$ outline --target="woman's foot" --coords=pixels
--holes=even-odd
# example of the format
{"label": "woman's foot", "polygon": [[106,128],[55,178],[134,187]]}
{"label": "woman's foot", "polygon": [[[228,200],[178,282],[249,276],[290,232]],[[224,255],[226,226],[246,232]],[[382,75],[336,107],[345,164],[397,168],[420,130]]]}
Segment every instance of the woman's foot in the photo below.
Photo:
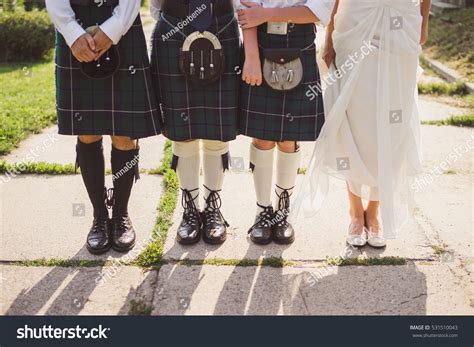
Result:
{"label": "woman's foot", "polygon": [[370,217],[366,212],[365,217],[365,224],[367,231],[367,242],[371,247],[376,248],[382,248],[386,247],[386,240],[383,235],[383,232],[377,217]]}
{"label": "woman's foot", "polygon": [[367,243],[367,230],[365,226],[364,219],[362,218],[353,217],[350,224],[346,241],[350,246],[357,247],[364,247]]}

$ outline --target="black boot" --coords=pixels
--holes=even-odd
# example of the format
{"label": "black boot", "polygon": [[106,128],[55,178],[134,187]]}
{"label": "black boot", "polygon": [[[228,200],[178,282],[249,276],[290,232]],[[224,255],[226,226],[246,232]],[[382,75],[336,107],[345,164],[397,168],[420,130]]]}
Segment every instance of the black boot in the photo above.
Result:
{"label": "black boot", "polygon": [[113,194],[112,239],[112,245],[113,249],[119,252],[127,252],[135,246],[136,234],[128,214],[128,204],[134,182],[139,178],[139,149],[125,151],[119,150],[112,146],[111,162],[112,166],[113,182],[114,187]]}
{"label": "black boot", "polygon": [[201,215],[194,202],[198,197],[200,195],[196,195],[194,198],[192,193],[200,188],[197,188],[193,190],[182,189],[182,205],[184,209],[183,218],[178,228],[176,239],[178,243],[185,245],[190,245],[199,242],[201,236],[202,230],[202,222]]}
{"label": "black boot", "polygon": [[90,253],[95,254],[101,254],[107,252],[111,247],[111,230],[108,212],[105,202],[105,167],[103,151],[102,140],[89,144],[81,143],[79,138],[76,147],[77,158],[76,161],[76,167],[80,167],[82,177],[88,193],[89,197],[94,209],[94,218],[92,226],[87,237],[86,246]]}
{"label": "black boot", "polygon": [[257,244],[264,245],[269,244],[272,240],[272,220],[274,216],[273,208],[271,205],[266,207],[262,206],[257,203],[258,206],[263,209],[260,213],[256,216],[255,223],[248,231],[249,237],[251,241]]}
{"label": "black boot", "polygon": [[279,244],[290,244],[294,242],[295,238],[295,232],[293,227],[287,220],[290,210],[290,195],[288,191],[294,188],[290,188],[289,190],[278,187],[278,188],[282,190],[281,194],[277,195],[279,199],[278,205],[278,209],[275,213],[274,218],[275,222],[272,227],[273,237],[274,241]]}
{"label": "black boot", "polygon": [[203,229],[203,239],[206,243],[211,244],[221,244],[226,241],[227,233],[227,228],[229,225],[221,213],[220,209],[222,202],[218,190],[210,190],[208,187],[204,186],[210,193],[206,199],[206,207],[203,213],[204,224]]}

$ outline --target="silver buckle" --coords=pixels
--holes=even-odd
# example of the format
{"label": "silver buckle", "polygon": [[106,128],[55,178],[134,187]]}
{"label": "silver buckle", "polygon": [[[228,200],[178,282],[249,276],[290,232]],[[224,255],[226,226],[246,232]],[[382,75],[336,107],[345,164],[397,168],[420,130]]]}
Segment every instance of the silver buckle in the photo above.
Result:
{"label": "silver buckle", "polygon": [[286,22],[268,22],[267,25],[267,33],[269,34],[282,35],[286,35],[288,31],[288,23]]}

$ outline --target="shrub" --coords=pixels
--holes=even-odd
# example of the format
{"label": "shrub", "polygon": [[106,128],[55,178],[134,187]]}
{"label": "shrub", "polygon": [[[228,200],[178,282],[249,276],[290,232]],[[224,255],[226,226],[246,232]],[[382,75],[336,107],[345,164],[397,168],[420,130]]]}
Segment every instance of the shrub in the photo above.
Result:
{"label": "shrub", "polygon": [[45,0],[22,0],[25,10],[30,11],[34,9],[45,9]]}
{"label": "shrub", "polygon": [[55,36],[54,26],[50,20],[48,14],[44,11],[36,11],[26,12],[21,10],[13,12],[0,12],[0,61],[6,62],[9,61],[31,61],[41,59],[54,48]]}

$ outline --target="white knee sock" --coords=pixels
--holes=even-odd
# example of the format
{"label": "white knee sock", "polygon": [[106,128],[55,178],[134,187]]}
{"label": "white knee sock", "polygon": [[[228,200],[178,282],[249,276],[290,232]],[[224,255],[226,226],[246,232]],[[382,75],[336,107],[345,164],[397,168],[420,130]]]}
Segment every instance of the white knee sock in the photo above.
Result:
{"label": "white knee sock", "polygon": [[191,191],[195,204],[199,209],[199,199],[195,198],[199,196],[199,185],[200,163],[200,141],[191,141],[189,142],[173,142],[173,154],[178,157],[177,172],[181,189],[185,189]]}
{"label": "white knee sock", "polygon": [[[274,155],[274,149],[266,150],[260,150],[251,143],[250,152],[250,160],[253,170],[253,177],[257,203],[262,206],[266,207],[271,205],[273,171]],[[261,212],[264,208],[257,206],[257,214]]]}
{"label": "white knee sock", "polygon": [[276,166],[277,170],[276,181],[276,186],[275,190],[276,194],[276,198],[275,209],[278,209],[278,202],[279,200],[278,196],[286,189],[291,196],[294,186],[295,186],[299,167],[301,159],[301,152],[299,149],[297,152],[289,153],[282,152],[279,148],[277,151],[277,162]]}
{"label": "white knee sock", "polygon": [[[229,143],[212,140],[203,140],[203,163],[204,185],[211,190],[221,190],[223,185],[224,174],[228,167],[224,168],[223,161],[223,155],[228,154],[229,150]],[[209,190],[205,188],[204,191],[204,199],[207,199],[209,194]]]}

